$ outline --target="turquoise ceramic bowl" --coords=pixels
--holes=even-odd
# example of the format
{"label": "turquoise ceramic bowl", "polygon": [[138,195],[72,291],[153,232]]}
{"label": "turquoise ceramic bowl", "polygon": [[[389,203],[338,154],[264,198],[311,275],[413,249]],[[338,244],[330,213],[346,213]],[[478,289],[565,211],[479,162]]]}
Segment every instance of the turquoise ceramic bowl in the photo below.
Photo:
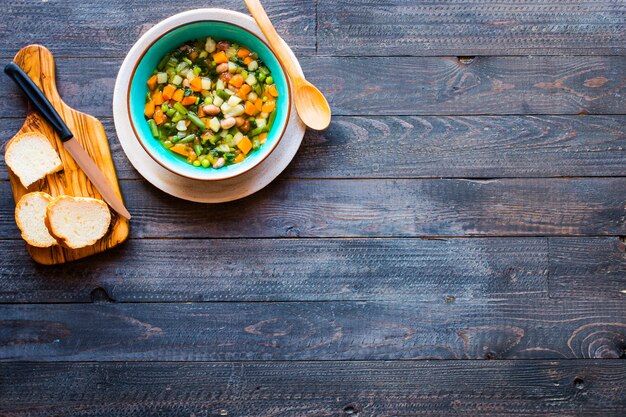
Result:
{"label": "turquoise ceramic bowl", "polygon": [[[239,175],[253,168],[265,159],[275,148],[283,136],[290,114],[290,87],[284,70],[267,44],[254,34],[243,28],[233,24],[217,21],[199,21],[177,27],[163,34],[143,52],[132,73],[128,97],[128,108],[133,129],[138,140],[149,155],[160,165],[178,175],[197,180],[221,180]],[[146,95],[148,91],[146,82],[163,56],[187,41],[209,36],[217,40],[228,40],[245,46],[258,54],[271,73],[279,92],[277,103],[277,116],[265,143],[256,151],[252,151],[243,162],[217,169],[196,167],[186,162],[184,158],[168,150],[151,134],[149,126],[143,114]]]}

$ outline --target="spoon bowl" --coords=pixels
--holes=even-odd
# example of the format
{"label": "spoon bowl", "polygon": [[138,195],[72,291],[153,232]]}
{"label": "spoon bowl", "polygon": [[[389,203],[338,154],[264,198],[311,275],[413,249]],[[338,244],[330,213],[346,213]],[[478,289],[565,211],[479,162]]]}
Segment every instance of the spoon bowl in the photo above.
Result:
{"label": "spoon bowl", "polygon": [[323,130],[327,128],[330,123],[331,117],[331,109],[324,95],[313,85],[309,82],[303,79],[301,84],[297,86],[294,96],[295,106],[299,116],[306,125],[315,130]]}

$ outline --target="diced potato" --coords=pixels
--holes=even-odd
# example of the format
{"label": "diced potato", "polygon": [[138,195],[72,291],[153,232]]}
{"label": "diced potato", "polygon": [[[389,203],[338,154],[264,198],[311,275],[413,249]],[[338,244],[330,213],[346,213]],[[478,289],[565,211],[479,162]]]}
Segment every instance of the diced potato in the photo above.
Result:
{"label": "diced potato", "polygon": [[161,72],[157,74],[157,83],[159,84],[163,84],[167,83],[168,79],[168,74],[164,72]]}
{"label": "diced potato", "polygon": [[221,127],[219,119],[218,119],[215,117],[210,120],[209,125],[210,129],[214,131],[214,132],[218,132],[219,131]]}
{"label": "diced potato", "polygon": [[256,78],[251,74],[246,78],[245,82],[249,85],[252,86],[256,84],[257,82]]}
{"label": "diced potato", "polygon": [[186,123],[185,120],[180,120],[176,125],[177,130],[182,131],[186,131],[187,129]]}
{"label": "diced potato", "polygon": [[205,90],[209,90],[211,87],[211,80],[203,77],[202,80],[202,89]]}
{"label": "diced potato", "polygon": [[238,96],[234,95],[233,95],[229,98],[228,103],[229,107],[233,107],[240,103],[242,100]]}
{"label": "diced potato", "polygon": [[172,84],[179,85],[181,84],[183,80],[181,76],[177,75],[175,75],[172,80]]}
{"label": "diced potato", "polygon": [[220,108],[225,115],[229,112],[230,112],[232,108],[231,107],[228,102],[224,102],[220,107]]}

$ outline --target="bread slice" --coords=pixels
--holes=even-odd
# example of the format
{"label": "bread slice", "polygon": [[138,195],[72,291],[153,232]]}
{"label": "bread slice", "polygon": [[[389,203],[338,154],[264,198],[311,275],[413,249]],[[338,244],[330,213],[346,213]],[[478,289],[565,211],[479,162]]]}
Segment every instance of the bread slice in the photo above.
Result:
{"label": "bread slice", "polygon": [[45,223],[51,235],[64,246],[75,249],[85,247],[93,244],[105,235],[109,228],[111,217],[108,205],[104,202],[97,199],[84,197],[58,196],[47,206]]}
{"label": "bread slice", "polygon": [[39,133],[31,132],[18,135],[10,141],[5,153],[5,159],[6,163],[26,188],[35,182],[43,178],[47,175],[60,171],[63,168],[61,160],[53,147],[47,137]]}
{"label": "bread slice", "polygon": [[57,245],[57,241],[49,232],[45,224],[46,210],[47,206],[54,199],[45,192],[33,192],[24,195],[16,205],[15,214],[16,223],[22,233],[22,237],[29,245],[42,248]]}

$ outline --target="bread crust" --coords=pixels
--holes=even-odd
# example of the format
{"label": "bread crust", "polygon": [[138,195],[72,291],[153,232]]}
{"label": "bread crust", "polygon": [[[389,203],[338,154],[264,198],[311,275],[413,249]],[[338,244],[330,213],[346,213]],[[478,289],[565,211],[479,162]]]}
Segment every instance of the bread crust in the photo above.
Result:
{"label": "bread crust", "polygon": [[[25,194],[22,196],[16,205],[15,212],[15,218],[16,224],[20,230],[22,239],[28,244],[35,247],[44,248],[54,246],[59,242],[47,245],[43,245],[38,242],[30,240],[26,237],[24,231],[25,227],[20,220],[18,216],[19,211],[26,200],[28,198],[33,195],[39,195],[48,201],[48,204],[53,201],[54,198],[45,192],[38,191]],[[47,219],[47,214],[44,220],[44,225]],[[51,236],[56,239],[53,235]]]}
{"label": "bread crust", "polygon": [[[15,144],[19,143],[24,137],[31,136],[38,136],[42,139],[49,143],[49,139],[44,135],[40,133],[36,132],[26,132],[17,135],[11,139],[6,148],[5,153],[5,162],[12,172],[17,176],[24,187],[27,188],[31,185],[36,181],[26,184],[22,178],[18,174],[14,168],[12,161],[6,156],[10,155],[12,149]],[[47,172],[41,177],[38,179],[40,180],[46,176],[60,171],[64,168],[59,156],[59,162],[54,168]],[[58,154],[51,143],[50,145],[58,157]]]}
{"label": "bread crust", "polygon": [[[51,236],[53,236],[61,246],[71,249],[77,249],[93,245],[104,236],[109,229],[111,218],[109,207],[104,201],[98,199],[86,197],[76,197],[65,195],[60,195],[62,196],[55,197],[48,205],[46,209],[46,216],[44,222]],[[107,225],[104,235],[92,240],[85,245],[77,246],[72,245],[68,242],[68,238],[61,235],[59,231],[55,230],[53,225],[51,224],[50,219],[56,204],[63,200],[82,201],[96,203],[106,208],[106,212],[108,217]]]}

